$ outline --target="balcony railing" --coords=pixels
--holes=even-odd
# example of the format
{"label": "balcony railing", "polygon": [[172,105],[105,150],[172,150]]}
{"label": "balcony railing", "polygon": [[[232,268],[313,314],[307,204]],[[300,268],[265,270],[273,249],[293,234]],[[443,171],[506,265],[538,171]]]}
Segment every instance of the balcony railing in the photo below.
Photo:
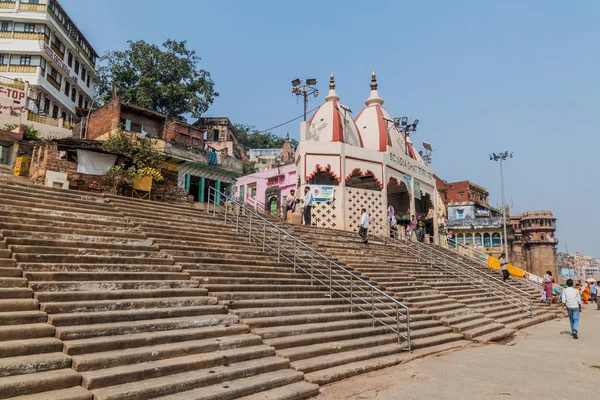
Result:
{"label": "balcony railing", "polygon": [[12,9],[16,8],[16,2],[0,2],[0,9]]}
{"label": "balcony railing", "polygon": [[[25,88],[25,84],[24,82],[15,80],[11,78],[3,77],[5,76],[0,76],[0,84],[4,86],[12,87],[17,89],[24,90]],[[1,70],[5,71],[8,66],[9,65],[0,65],[0,70]]]}
{"label": "balcony railing", "polygon": [[12,35],[12,32],[8,31],[1,31],[0,34],[0,38],[5,39],[10,39]]}
{"label": "balcony railing", "polygon": [[61,89],[61,84],[55,79],[50,75],[47,75],[46,78],[49,83],[58,90],[60,91]]}
{"label": "balcony railing", "polygon": [[46,116],[43,116],[29,112],[27,116],[28,121],[36,122],[53,126],[58,127],[59,125],[59,120],[57,119]]}
{"label": "balcony railing", "polygon": [[47,4],[37,4],[23,3],[21,2],[19,6],[19,10],[28,11],[46,11],[47,9]]}
{"label": "balcony railing", "polygon": [[33,40],[44,41],[45,37],[44,33],[34,32],[14,32],[13,39],[28,40]]}
{"label": "balcony railing", "polygon": [[10,65],[8,69],[8,72],[17,73],[35,73],[37,72],[37,68],[36,66],[18,65]]}

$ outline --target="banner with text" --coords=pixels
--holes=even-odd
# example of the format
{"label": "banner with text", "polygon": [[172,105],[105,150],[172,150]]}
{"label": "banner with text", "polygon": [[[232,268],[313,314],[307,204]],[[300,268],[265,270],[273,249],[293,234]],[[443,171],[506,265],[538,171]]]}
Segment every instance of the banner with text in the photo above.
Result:
{"label": "banner with text", "polygon": [[335,186],[317,185],[311,185],[312,194],[315,202],[324,202],[333,201],[334,197],[334,190]]}

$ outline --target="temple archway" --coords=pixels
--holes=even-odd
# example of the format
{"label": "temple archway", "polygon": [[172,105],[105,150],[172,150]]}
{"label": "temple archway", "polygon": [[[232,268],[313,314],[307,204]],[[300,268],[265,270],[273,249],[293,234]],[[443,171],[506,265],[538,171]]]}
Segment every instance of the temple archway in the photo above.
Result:
{"label": "temple archway", "polygon": [[407,224],[410,220],[410,197],[407,186],[403,182],[399,182],[396,178],[391,177],[388,182],[387,189],[387,205],[395,207],[394,208],[397,219],[400,224]]}
{"label": "temple archway", "polygon": [[362,172],[360,169],[356,168],[346,177],[345,184],[346,187],[378,191],[382,191],[382,185],[381,183],[372,171],[368,170],[366,172]]}

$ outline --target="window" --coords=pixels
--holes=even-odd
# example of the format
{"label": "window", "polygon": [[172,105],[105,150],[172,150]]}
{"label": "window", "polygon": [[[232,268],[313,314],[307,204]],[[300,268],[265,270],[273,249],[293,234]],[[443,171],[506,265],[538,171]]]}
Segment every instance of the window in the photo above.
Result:
{"label": "window", "polygon": [[52,114],[52,118],[58,118],[58,116],[59,110],[57,105],[54,105],[53,108]]}
{"label": "window", "polygon": [[71,93],[71,99],[74,103],[76,100],[76,89],[74,88],[72,88]]}
{"label": "window", "polygon": [[67,80],[65,83],[65,85],[64,92],[66,96],[69,96],[70,92],[71,89],[70,84]]}
{"label": "window", "polygon": [[459,196],[462,200],[464,193],[464,192],[459,192]]}
{"label": "window", "polygon": [[32,65],[31,64],[31,56],[27,55],[23,55],[20,57],[20,61],[19,65],[26,66]]}
{"label": "window", "polygon": [[192,145],[195,146],[199,146],[201,143],[199,139],[197,138],[192,138]]}
{"label": "window", "polygon": [[68,55],[68,60],[67,62],[69,67],[72,67],[73,59],[73,54],[69,52]]}
{"label": "window", "polygon": [[463,244],[464,242],[464,235],[462,234],[458,234],[457,237],[457,243],[459,244]]}
{"label": "window", "polygon": [[87,109],[88,109],[88,102],[86,99],[84,103],[84,108]]}
{"label": "window", "polygon": [[179,141],[183,143],[188,144],[189,142],[190,136],[186,134],[182,133],[179,133]]}
{"label": "window", "polygon": [[467,234],[465,234],[465,244],[468,245],[472,245],[474,243],[473,238],[473,234],[469,233]]}
{"label": "window", "polygon": [[58,71],[53,67],[51,67],[50,70],[50,75],[55,81],[60,82],[59,77]]}
{"label": "window", "polygon": [[476,233],[474,238],[475,240],[475,245],[479,247],[482,246],[482,235],[480,233]]}
{"label": "window", "polygon": [[81,109],[83,106],[83,96],[81,94],[79,96],[78,105]]}
{"label": "window", "polygon": [[75,60],[75,65],[74,70],[75,74],[79,75],[79,61],[77,60]]}
{"label": "window", "polygon": [[8,32],[9,30],[9,21],[1,21],[0,24],[0,31],[4,32]]}
{"label": "window", "polygon": [[502,247],[502,243],[501,236],[498,232],[492,234],[492,247]]}
{"label": "window", "polygon": [[464,210],[460,209],[459,208],[456,212],[456,218],[459,219],[464,219]]}
{"label": "window", "polygon": [[138,133],[142,133],[142,128],[143,128],[142,124],[136,123],[132,121],[131,123],[130,121],[130,127],[129,131],[132,132]]}
{"label": "window", "polygon": [[452,248],[456,247],[456,236],[454,235],[453,234],[450,240],[450,244]]}
{"label": "window", "polygon": [[82,68],[81,71],[81,76],[83,81],[85,81],[86,77],[86,72],[85,68]]}
{"label": "window", "polygon": [[0,164],[7,165],[12,165],[12,161],[13,145],[9,146],[6,146],[0,145]]}
{"label": "window", "polygon": [[91,79],[89,78],[91,78],[89,74],[88,73],[87,82],[87,87],[90,87]]}
{"label": "window", "polygon": [[213,131],[212,140],[214,141],[218,141],[219,139],[219,131],[218,129],[214,129]]}
{"label": "window", "polygon": [[35,32],[35,24],[27,23],[25,23],[24,26],[24,32],[31,33]]}
{"label": "window", "polygon": [[0,64],[3,65],[5,64],[5,54],[0,54]]}
{"label": "window", "polygon": [[487,247],[491,247],[491,243],[490,234],[488,233],[484,233],[483,236],[483,246],[487,248]]}

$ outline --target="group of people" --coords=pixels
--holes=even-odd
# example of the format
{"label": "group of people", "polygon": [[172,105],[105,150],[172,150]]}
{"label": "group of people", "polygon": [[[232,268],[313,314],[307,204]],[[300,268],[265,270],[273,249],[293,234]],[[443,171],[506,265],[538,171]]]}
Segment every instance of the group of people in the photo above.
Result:
{"label": "group of people", "polygon": [[[405,235],[412,239],[414,236],[419,242],[423,242],[425,234],[425,223],[416,219],[413,214],[409,223],[405,228]],[[390,238],[397,238],[399,229],[398,227],[398,223],[394,207],[389,204],[387,212],[387,220],[389,224],[390,230]]]}
{"label": "group of people", "polygon": [[[312,194],[310,186],[306,186],[304,190],[304,196],[302,200],[299,200],[304,204],[303,215],[304,225],[311,226],[311,215],[314,198]],[[288,212],[291,211],[292,213],[296,211],[296,206],[297,200],[295,196],[295,190],[292,189],[287,197],[283,203],[282,208],[282,216],[284,221],[287,221]]]}

